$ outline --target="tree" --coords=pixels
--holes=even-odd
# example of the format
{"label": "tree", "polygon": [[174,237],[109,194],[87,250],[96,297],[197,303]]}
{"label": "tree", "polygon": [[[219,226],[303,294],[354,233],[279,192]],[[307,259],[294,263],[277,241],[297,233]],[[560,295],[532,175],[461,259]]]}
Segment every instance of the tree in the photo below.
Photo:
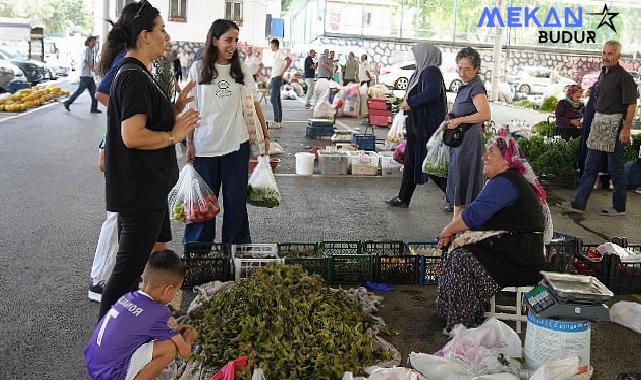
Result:
{"label": "tree", "polygon": [[284,12],[288,10],[290,6],[293,2],[295,0],[281,0],[281,6],[282,12]]}
{"label": "tree", "polygon": [[92,0],[0,0],[0,14],[6,17],[18,17],[31,19],[34,25],[42,24],[46,35],[62,35],[71,30],[77,30],[84,34],[90,34],[93,28],[92,7]]}

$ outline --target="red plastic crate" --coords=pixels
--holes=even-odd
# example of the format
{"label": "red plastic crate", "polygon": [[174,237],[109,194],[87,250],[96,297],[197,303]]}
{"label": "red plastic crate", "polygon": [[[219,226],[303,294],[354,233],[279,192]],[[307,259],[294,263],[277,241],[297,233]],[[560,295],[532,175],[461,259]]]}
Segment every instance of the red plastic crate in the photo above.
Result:
{"label": "red plastic crate", "polygon": [[386,100],[384,99],[368,99],[368,111],[375,109],[387,110]]}
{"label": "red plastic crate", "polygon": [[369,124],[373,125],[374,126],[381,126],[388,127],[391,123],[391,116],[384,115],[386,116],[369,115]]}

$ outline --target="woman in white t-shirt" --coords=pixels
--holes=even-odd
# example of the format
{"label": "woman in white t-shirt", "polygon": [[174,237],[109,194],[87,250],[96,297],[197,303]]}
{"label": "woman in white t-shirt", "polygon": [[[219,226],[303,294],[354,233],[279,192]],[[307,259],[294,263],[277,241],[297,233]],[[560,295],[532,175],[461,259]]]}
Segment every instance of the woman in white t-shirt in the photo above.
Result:
{"label": "woman in white t-shirt", "polygon": [[[250,155],[249,136],[243,113],[241,90],[243,86],[256,96],[256,85],[251,73],[241,61],[237,47],[238,42],[239,28],[233,21],[218,19],[212,23],[207,36],[207,42],[200,60],[193,63],[187,79],[195,81],[197,85],[192,92],[194,100],[190,105],[201,113],[200,125],[187,139],[186,161],[190,162],[220,199],[221,185],[224,210],[221,243],[244,244],[251,242],[246,205],[248,178],[248,166]],[[212,242],[215,237],[215,219],[207,222],[186,224],[183,242],[198,241]],[[259,102],[255,102],[256,113],[265,137],[266,151],[269,151],[269,138],[263,113]]]}
{"label": "woman in white t-shirt", "polygon": [[361,56],[361,61],[359,64],[359,70],[358,74],[360,83],[361,85],[366,84],[370,87],[371,81],[371,70],[370,65],[367,59],[367,54],[366,56],[365,54]]}

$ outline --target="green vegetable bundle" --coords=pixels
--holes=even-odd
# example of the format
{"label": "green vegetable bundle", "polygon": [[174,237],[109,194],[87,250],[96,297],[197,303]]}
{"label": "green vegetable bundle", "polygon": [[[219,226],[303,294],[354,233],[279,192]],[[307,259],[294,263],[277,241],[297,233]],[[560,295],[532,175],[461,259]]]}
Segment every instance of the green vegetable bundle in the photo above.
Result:
{"label": "green vegetable bundle", "polygon": [[281,198],[278,188],[264,188],[260,187],[256,188],[251,186],[248,187],[247,203],[254,206],[271,208],[279,206]]}
{"label": "green vegetable bundle", "polygon": [[251,369],[258,366],[264,370],[267,379],[339,379],[346,370],[362,373],[363,367],[373,364],[375,360],[371,337],[365,333],[372,323],[359,304],[344,292],[326,288],[319,277],[309,275],[298,265],[277,265],[271,264],[259,270],[250,278],[236,284],[226,292],[217,294],[190,314],[190,322],[199,330],[205,364],[220,367],[229,361],[243,355],[248,357],[248,370],[242,374],[242,379],[251,379]]}

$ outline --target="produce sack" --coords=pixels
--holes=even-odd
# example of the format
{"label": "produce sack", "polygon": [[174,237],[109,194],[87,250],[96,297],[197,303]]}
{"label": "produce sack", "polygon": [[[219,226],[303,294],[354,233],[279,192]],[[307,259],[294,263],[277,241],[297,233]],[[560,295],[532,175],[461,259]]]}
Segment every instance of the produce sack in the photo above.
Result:
{"label": "produce sack", "polygon": [[385,141],[385,145],[386,149],[393,149],[401,143],[404,137],[404,133],[406,116],[403,111],[399,111],[394,117],[391,128],[388,133]]}
{"label": "produce sack", "polygon": [[254,206],[270,208],[280,206],[281,198],[275,178],[270,165],[270,160],[269,156],[258,157],[258,163],[251,176],[249,179],[248,188],[247,203]]}
{"label": "produce sack", "polygon": [[212,220],[219,213],[220,209],[218,205],[216,196],[196,171],[192,164],[187,164],[181,169],[178,181],[174,187],[170,192],[168,198],[168,203],[171,219],[181,222],[192,223],[197,223]]}
{"label": "produce sack", "polygon": [[429,140],[427,144],[427,153],[423,165],[423,173],[440,177],[447,177],[448,175],[449,155],[450,157],[449,147],[443,144],[443,129],[441,126]]}
{"label": "produce sack", "polygon": [[637,333],[641,334],[641,304],[635,302],[619,301],[610,308],[610,321],[629,328]]}
{"label": "produce sack", "polygon": [[361,86],[353,84],[347,87],[345,93],[344,104],[342,108],[343,116],[352,117],[358,117],[359,115],[360,88]]}
{"label": "produce sack", "polygon": [[403,141],[395,148],[393,156],[393,160],[399,163],[403,164],[404,162],[404,157],[406,145],[406,141]]}
{"label": "produce sack", "polygon": [[242,356],[238,358],[227,363],[222,369],[212,376],[209,380],[235,380],[235,372],[238,370],[242,370],[246,367],[247,363],[247,356]]}

